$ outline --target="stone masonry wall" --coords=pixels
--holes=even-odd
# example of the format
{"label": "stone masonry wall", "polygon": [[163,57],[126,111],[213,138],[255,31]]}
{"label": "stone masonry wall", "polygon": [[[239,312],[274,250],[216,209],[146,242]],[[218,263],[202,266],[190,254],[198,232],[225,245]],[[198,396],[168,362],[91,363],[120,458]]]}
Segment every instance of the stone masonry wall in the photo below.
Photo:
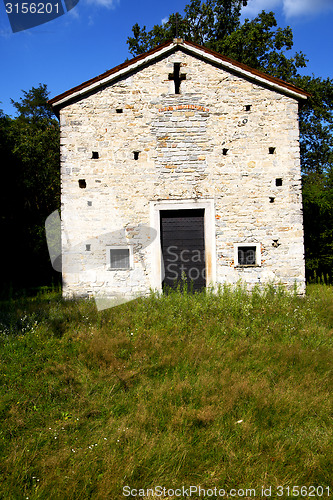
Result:
{"label": "stone masonry wall", "polygon": [[[304,258],[298,124],[298,104],[296,100],[247,80],[194,57],[181,50],[177,51],[138,71],[61,109],[61,162],[63,239],[64,249],[64,294],[71,295],[126,293],[148,293],[152,282],[152,248],[147,242],[147,228],[151,225],[149,202],[155,200],[214,199],[217,267],[216,283],[244,281],[251,285],[268,281],[285,283],[290,288],[296,281],[300,291],[304,291]],[[111,271],[107,269],[106,245],[115,242],[132,245],[133,263],[131,270]],[[235,267],[233,246],[238,243],[261,243],[261,267]],[[181,72],[187,79],[181,82],[181,94],[174,94],[174,83],[167,78],[175,63],[181,63]],[[85,180],[86,187],[79,187],[79,180]],[[93,152],[98,152],[98,159],[92,159]]]}

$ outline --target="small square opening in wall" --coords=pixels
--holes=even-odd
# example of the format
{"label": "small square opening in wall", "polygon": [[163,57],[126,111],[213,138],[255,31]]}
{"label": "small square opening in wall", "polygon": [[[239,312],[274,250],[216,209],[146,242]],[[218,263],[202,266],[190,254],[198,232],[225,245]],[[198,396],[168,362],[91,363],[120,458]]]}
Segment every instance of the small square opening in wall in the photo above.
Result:
{"label": "small square opening in wall", "polygon": [[229,150],[227,148],[223,148],[222,152],[225,157],[227,155]]}
{"label": "small square opening in wall", "polygon": [[283,184],[283,179],[281,178],[276,178],[275,180],[275,184],[277,187],[281,187]]}
{"label": "small square opening in wall", "polygon": [[131,247],[107,246],[107,263],[110,270],[120,270],[129,269],[133,267],[133,258],[132,251]]}
{"label": "small square opening in wall", "polygon": [[134,150],[133,155],[134,160],[138,160],[139,158],[140,151],[139,153],[139,151],[135,151]]}
{"label": "small square opening in wall", "polygon": [[274,147],[269,147],[269,154],[275,154],[276,150],[276,148]]}
{"label": "small square opening in wall", "polygon": [[235,262],[235,266],[244,267],[259,266],[261,265],[260,244],[254,243],[255,244],[250,244],[244,243],[246,244],[235,244],[235,256],[234,260]]}
{"label": "small square opening in wall", "polygon": [[121,108],[117,108],[116,111],[117,114],[119,114],[123,113],[123,109]]}
{"label": "small square opening in wall", "polygon": [[275,197],[269,197],[269,201],[270,203],[274,203],[275,201]]}
{"label": "small square opening in wall", "polygon": [[92,154],[92,159],[98,159],[99,157],[99,152],[95,151],[93,151]]}
{"label": "small square opening in wall", "polygon": [[86,251],[91,251],[91,245],[90,244],[86,244]]}
{"label": "small square opening in wall", "polygon": [[88,201],[87,204],[88,206],[92,206],[92,201]]}
{"label": "small square opening in wall", "polygon": [[86,188],[86,180],[84,179],[79,179],[78,182],[79,186],[81,189]]}
{"label": "small square opening in wall", "polygon": [[249,105],[245,105],[245,111],[247,111],[247,112],[251,110],[251,105],[247,104]]}

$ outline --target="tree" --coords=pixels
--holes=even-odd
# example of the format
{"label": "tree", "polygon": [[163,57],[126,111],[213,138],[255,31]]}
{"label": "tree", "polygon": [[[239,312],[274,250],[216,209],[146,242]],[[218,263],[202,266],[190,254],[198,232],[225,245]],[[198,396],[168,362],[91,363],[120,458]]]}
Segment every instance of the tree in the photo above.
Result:
{"label": "tree", "polygon": [[54,210],[60,206],[59,151],[59,126],[48,103],[48,93],[46,85],[40,85],[28,91],[23,91],[23,95],[18,102],[11,101],[18,112],[17,118],[0,117],[0,147],[5,148],[6,153],[5,160],[1,164],[2,173],[6,188],[2,190],[0,202],[2,210],[1,229],[6,246],[3,250],[7,253],[4,259],[7,263],[2,279],[17,286],[35,286],[49,283],[52,276],[52,269],[49,261],[45,238],[44,223],[47,216]]}
{"label": "tree", "polygon": [[311,98],[300,108],[300,139],[303,188],[303,206],[307,278],[319,277],[323,276],[326,282],[333,282],[333,137],[332,133],[333,127],[333,81],[329,79],[323,79],[307,76],[303,77],[297,76],[294,80],[295,84],[308,90],[311,94]]}
{"label": "tree", "polygon": [[132,29],[134,37],[128,37],[128,42],[130,51],[134,56],[145,52],[151,48],[177,36],[201,45],[209,43],[213,40],[223,39],[239,28],[241,7],[247,3],[242,0],[223,0],[225,1],[208,0],[205,4],[199,0],[192,0],[185,8],[185,14],[183,17],[180,13],[171,14],[167,22],[163,25],[155,25],[151,31],[147,33],[146,27],[140,28],[138,24],[135,24]]}
{"label": "tree", "polygon": [[303,182],[303,196],[304,218],[306,261],[307,273],[309,277],[322,279],[326,282],[332,282],[333,256],[333,170],[331,169],[326,173],[311,173],[304,177]]}
{"label": "tree", "polygon": [[46,122],[54,122],[54,114],[52,108],[47,102],[49,93],[46,84],[39,84],[39,87],[32,87],[32,89],[28,91],[22,90],[24,97],[20,97],[20,101],[16,102],[11,98],[11,104],[15,107],[18,113],[18,120],[37,125],[38,127],[45,119]]}
{"label": "tree", "polygon": [[332,222],[333,192],[333,133],[333,80],[300,75],[299,69],[306,67],[307,59],[302,52],[292,54],[293,42],[293,34],[290,27],[278,28],[274,13],[262,11],[255,19],[241,22],[240,17],[243,4],[242,0],[191,0],[184,10],[184,16],[178,13],[170,15],[168,21],[162,25],[156,25],[149,31],[136,24],[132,27],[133,36],[128,38],[129,51],[134,55],[142,53],[157,45],[173,38],[176,34],[188,41],[200,44],[247,65],[294,84],[309,92],[311,96],[300,110],[300,132],[301,162],[303,178],[304,219],[307,274],[308,278],[315,273],[329,274],[333,280],[333,226]]}
{"label": "tree", "polygon": [[46,216],[59,205],[60,188],[59,171],[60,158],[59,153],[59,125],[48,102],[48,96],[47,85],[40,85],[36,88],[32,87],[30,91],[23,91],[24,96],[17,102],[12,100],[12,104],[18,111],[18,116],[13,122],[11,129],[14,145],[14,154],[19,158],[22,165],[22,173],[20,179],[23,195],[24,208],[32,210],[35,214],[39,213],[42,217]]}

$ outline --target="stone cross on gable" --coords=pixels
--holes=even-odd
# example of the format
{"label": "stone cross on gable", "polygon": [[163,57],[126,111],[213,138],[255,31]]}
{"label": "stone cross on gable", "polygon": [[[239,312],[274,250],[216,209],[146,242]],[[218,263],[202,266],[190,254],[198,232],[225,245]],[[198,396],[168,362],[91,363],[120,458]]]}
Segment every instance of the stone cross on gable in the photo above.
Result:
{"label": "stone cross on gable", "polygon": [[180,74],[180,63],[174,63],[174,72],[170,74],[169,75],[169,80],[173,80],[175,85],[175,94],[180,94],[180,85],[182,81],[186,79],[186,75],[184,74]]}

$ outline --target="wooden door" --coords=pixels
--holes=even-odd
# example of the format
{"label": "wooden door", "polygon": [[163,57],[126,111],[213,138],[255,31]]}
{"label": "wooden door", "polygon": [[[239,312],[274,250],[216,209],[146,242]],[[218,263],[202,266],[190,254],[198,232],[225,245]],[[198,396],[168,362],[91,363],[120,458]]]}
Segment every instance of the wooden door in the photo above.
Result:
{"label": "wooden door", "polygon": [[191,209],[187,210],[165,210],[160,212],[161,245],[164,264],[165,274],[164,280],[162,284],[163,290],[167,290],[168,287],[175,288],[186,280],[188,287],[195,291],[199,291],[206,286],[205,269],[204,221],[204,209]]}

